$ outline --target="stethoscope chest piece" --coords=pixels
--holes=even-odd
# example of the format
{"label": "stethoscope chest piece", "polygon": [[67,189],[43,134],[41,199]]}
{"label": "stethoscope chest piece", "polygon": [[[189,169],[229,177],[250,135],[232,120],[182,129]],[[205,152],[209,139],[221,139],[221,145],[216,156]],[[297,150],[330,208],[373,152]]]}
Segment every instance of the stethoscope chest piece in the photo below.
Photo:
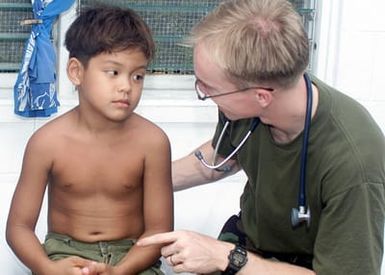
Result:
{"label": "stethoscope chest piece", "polygon": [[305,222],[308,229],[310,227],[311,217],[310,208],[304,209],[306,208],[301,206],[298,208],[292,208],[291,215],[291,224],[293,228],[295,228],[299,226],[301,224]]}

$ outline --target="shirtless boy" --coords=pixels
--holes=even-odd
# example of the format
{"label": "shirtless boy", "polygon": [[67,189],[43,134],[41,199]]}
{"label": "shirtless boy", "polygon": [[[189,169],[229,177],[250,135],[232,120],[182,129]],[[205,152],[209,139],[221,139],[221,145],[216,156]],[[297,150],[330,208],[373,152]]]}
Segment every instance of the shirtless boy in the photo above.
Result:
{"label": "shirtless boy", "polygon": [[[36,274],[125,274],[162,274],[159,268],[160,246],[142,247],[134,245],[137,239],[160,232],[173,230],[173,202],[171,182],[171,155],[168,137],[159,127],[134,112],[141,96],[146,68],[154,53],[154,45],[149,29],[140,17],[133,10],[110,7],[90,8],[81,14],[71,26],[66,35],[65,43],[70,55],[66,73],[79,92],[79,104],[75,108],[46,124],[34,133],[27,144],[20,177],[13,198],[7,224],[7,242],[21,261]],[[48,195],[48,233],[43,247],[34,232],[46,188]]]}

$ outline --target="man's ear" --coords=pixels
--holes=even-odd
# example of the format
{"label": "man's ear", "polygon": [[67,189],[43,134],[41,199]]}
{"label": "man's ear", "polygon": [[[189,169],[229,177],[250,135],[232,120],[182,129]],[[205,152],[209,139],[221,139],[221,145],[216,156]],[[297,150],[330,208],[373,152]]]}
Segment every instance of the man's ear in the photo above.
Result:
{"label": "man's ear", "polygon": [[259,103],[261,107],[267,107],[271,102],[273,98],[273,94],[269,91],[262,89],[256,89],[255,92],[256,99]]}
{"label": "man's ear", "polygon": [[73,57],[69,59],[67,63],[67,73],[69,80],[74,84],[72,85],[77,86],[81,84],[83,76],[84,68],[81,62],[76,58]]}

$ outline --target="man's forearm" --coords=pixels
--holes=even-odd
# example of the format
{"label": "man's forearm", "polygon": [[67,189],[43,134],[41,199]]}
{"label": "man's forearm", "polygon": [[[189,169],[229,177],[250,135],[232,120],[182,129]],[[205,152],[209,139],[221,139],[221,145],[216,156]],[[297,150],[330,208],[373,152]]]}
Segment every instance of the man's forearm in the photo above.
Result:
{"label": "man's forearm", "polygon": [[252,254],[248,252],[248,263],[236,274],[241,275],[255,274],[256,275],[260,274],[267,275],[279,275],[283,274],[290,275],[315,275],[315,272],[311,270],[298,266],[282,262],[274,261],[262,258]]}
{"label": "man's forearm", "polygon": [[[241,268],[237,275],[247,275],[251,274],[258,275],[279,275],[283,274],[290,275],[316,275],[313,271],[299,266],[293,265],[283,262],[275,261],[267,259],[262,258],[250,252],[247,253],[248,260],[245,266]],[[232,249],[234,248],[234,244],[221,242],[222,244],[218,246],[218,253],[222,253],[222,257],[218,258],[218,262],[217,266],[218,266],[222,272],[226,269],[228,262],[227,257]]]}
{"label": "man's forearm", "polygon": [[[235,160],[229,160],[228,164],[231,169],[226,172],[219,172],[215,170],[210,169],[202,165],[198,159],[194,156],[194,150],[192,153],[184,157],[172,162],[172,175],[173,185],[174,191],[178,191],[186,189],[204,184],[213,182],[222,179],[235,173],[239,171],[239,168]],[[208,141],[195,150],[200,150],[207,160],[211,161],[213,150],[211,145],[211,141]],[[222,161],[222,158],[218,157],[218,161]]]}

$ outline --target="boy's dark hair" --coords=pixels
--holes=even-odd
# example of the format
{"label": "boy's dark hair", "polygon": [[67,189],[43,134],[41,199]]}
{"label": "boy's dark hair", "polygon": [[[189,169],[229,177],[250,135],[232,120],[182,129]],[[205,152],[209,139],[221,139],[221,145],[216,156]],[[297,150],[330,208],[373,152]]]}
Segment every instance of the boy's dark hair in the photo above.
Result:
{"label": "boy's dark hair", "polygon": [[131,9],[112,6],[104,6],[95,7],[84,9],[71,25],[66,34],[65,39],[65,46],[69,52],[69,56],[77,58],[84,66],[88,66],[88,61],[93,57],[101,53],[119,51],[131,48],[141,50],[149,61],[153,58],[155,50],[154,42],[149,27],[137,13]]}

